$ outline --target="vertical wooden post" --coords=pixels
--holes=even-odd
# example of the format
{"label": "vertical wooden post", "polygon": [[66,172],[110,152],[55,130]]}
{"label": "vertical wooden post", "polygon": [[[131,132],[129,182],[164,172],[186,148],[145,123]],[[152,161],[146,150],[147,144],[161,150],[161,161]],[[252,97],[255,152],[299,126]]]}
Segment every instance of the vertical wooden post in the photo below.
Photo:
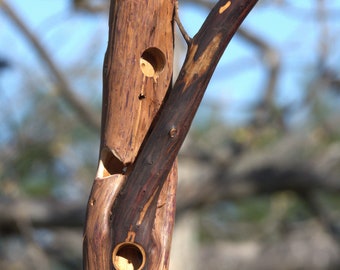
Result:
{"label": "vertical wooden post", "polygon": [[[103,101],[100,155],[98,169],[89,200],[84,238],[84,269],[90,270],[99,269],[103,270],[114,269],[118,270],[133,269],[168,269],[169,255],[175,210],[175,194],[177,182],[177,169],[175,164],[165,182],[160,188],[155,198],[157,202],[154,206],[152,211],[154,216],[148,226],[152,231],[148,230],[144,235],[151,238],[148,245],[133,231],[128,228],[121,234],[114,229],[120,230],[112,222],[114,204],[131,171],[134,162],[143,141],[172,81],[173,49],[173,24],[174,0],[126,0],[122,1],[111,1],[109,20],[109,40],[104,62],[103,75]],[[142,223],[146,213],[140,217]]]}
{"label": "vertical wooden post", "polygon": [[[175,193],[177,180],[176,157],[189,129],[207,86],[220,57],[241,23],[258,0],[220,0],[211,11],[198,33],[191,39],[186,33],[174,12],[175,3],[171,0],[122,0],[111,1],[109,26],[110,28],[108,48],[105,56],[103,80],[104,84],[101,145],[98,170],[89,199],[84,237],[84,269],[149,270],[168,269],[171,236],[174,222],[175,202]],[[188,52],[176,83],[171,88],[173,46],[173,19],[175,19],[188,45]]]}

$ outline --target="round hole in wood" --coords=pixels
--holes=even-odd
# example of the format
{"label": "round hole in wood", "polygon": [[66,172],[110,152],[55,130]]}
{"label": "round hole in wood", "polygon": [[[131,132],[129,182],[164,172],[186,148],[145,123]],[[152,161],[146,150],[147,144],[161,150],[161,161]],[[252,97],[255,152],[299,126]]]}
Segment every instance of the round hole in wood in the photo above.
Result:
{"label": "round hole in wood", "polygon": [[140,66],[141,70],[145,76],[150,77],[157,77],[158,74],[163,71],[166,61],[164,53],[162,51],[155,47],[150,47],[143,52],[140,59]]}
{"label": "round hole in wood", "polygon": [[139,245],[135,243],[128,242],[124,242],[119,244],[114,248],[114,250],[112,256],[113,263],[116,270],[141,270],[144,266],[146,257],[144,249]]}

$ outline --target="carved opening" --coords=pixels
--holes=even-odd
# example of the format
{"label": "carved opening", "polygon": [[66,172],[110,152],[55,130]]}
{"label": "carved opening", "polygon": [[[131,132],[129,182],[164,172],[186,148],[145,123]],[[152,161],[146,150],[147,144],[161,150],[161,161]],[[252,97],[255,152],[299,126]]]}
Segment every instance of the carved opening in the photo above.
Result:
{"label": "carved opening", "polygon": [[97,173],[97,177],[101,178],[109,176],[115,174],[121,174],[125,172],[126,170],[126,166],[114,155],[110,149],[105,147],[101,152],[101,154]]}
{"label": "carved opening", "polygon": [[165,66],[166,60],[164,53],[162,51],[155,47],[150,47],[143,52],[140,59],[140,67],[144,75],[148,77],[157,77],[160,72],[162,72]]}
{"label": "carved opening", "polygon": [[112,258],[114,266],[116,270],[141,270],[144,266],[146,257],[144,249],[139,245],[135,243],[126,242],[120,244],[116,246],[113,252]]}

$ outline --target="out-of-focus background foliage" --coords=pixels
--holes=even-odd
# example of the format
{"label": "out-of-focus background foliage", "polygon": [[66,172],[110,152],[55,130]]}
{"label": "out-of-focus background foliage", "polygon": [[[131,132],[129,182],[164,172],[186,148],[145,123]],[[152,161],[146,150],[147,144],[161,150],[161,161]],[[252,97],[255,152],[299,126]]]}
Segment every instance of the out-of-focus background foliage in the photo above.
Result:
{"label": "out-of-focus background foliage", "polygon": [[[340,269],[340,33],[340,2],[332,0],[297,1],[287,0],[260,0],[231,43],[215,73],[201,107],[179,157],[178,209],[170,269],[287,270],[307,269],[311,270]],[[53,0],[7,1],[0,2],[0,269],[81,269],[82,231],[87,199],[96,169],[98,155],[101,102],[101,68],[107,41],[108,0]],[[214,2],[206,0],[180,0],[180,16],[190,35],[195,34]],[[176,73],[185,54],[185,44],[176,31]]]}

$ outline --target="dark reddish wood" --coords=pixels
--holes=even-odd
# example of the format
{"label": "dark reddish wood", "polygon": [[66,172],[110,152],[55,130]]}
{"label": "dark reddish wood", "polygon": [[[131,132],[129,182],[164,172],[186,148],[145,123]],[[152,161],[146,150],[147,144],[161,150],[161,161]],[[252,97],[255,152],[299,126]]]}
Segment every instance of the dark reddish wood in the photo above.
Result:
{"label": "dark reddish wood", "polygon": [[[174,87],[171,89],[170,78],[164,79],[167,83],[161,83],[162,72],[158,78],[153,78],[147,88],[151,90],[154,84],[169,88],[158,111],[154,108],[144,111],[154,120],[150,127],[139,120],[138,106],[134,107],[134,100],[145,100],[140,85],[148,84],[138,77],[138,71],[135,67],[127,72],[130,63],[134,66],[136,58],[144,51],[138,47],[139,41],[136,37],[138,24],[133,23],[128,32],[126,59],[118,59],[118,64],[109,56],[111,52],[125,50],[123,45],[112,38],[114,33],[119,36],[123,31],[124,23],[118,28],[122,3],[131,3],[125,9],[133,7],[123,18],[130,24],[132,16],[140,13],[133,12],[138,5],[144,5],[145,16],[153,21],[143,18],[156,28],[147,34],[152,37],[158,30],[158,13],[167,1],[163,1],[159,9],[154,9],[152,15],[146,11],[162,1],[127,1],[118,1],[111,7],[110,28],[110,39],[104,67],[104,85],[103,120],[101,151],[99,168],[89,202],[87,219],[100,218],[101,214],[96,213],[97,209],[106,218],[105,222],[95,221],[87,222],[84,241],[86,269],[113,269],[113,264],[116,269],[168,269],[168,250],[170,243],[175,208],[174,203],[176,182],[172,180],[176,170],[173,165],[215,68],[227,45],[241,23],[258,0],[219,1],[210,13],[200,30],[192,40],[188,40],[188,52],[184,63]],[[113,188],[115,194],[101,200],[101,205],[95,210],[91,209],[91,201],[96,200],[96,196],[101,196],[96,187],[96,183],[117,174],[125,179],[117,182],[118,187]],[[138,134],[139,128],[148,126],[148,132],[142,136]],[[128,51],[137,49],[138,53],[130,59]],[[159,100],[153,90],[152,102],[156,100],[159,106],[162,96]],[[125,97],[116,102],[113,97],[117,97],[117,93]],[[136,141],[140,141],[143,136],[143,143],[140,147]],[[134,140],[134,135],[139,135],[139,140]],[[102,244],[102,250],[94,250]],[[112,135],[119,136],[117,141]],[[125,75],[116,75],[120,71]],[[114,81],[111,76],[118,76]],[[111,92],[104,93],[109,88]]]}
{"label": "dark reddish wood", "polygon": [[[104,62],[103,75],[103,100],[101,141],[99,163],[97,175],[94,181],[88,204],[83,248],[84,256],[84,269],[90,270],[99,269],[104,270],[113,269],[115,263],[117,268],[126,269],[135,268],[147,258],[148,266],[154,269],[168,269],[169,255],[175,212],[175,199],[177,180],[177,168],[175,163],[166,177],[165,183],[159,190],[155,199],[158,205],[150,224],[154,229],[149,237],[153,239],[154,249],[146,254],[144,250],[144,243],[135,241],[133,234],[112,225],[112,212],[118,196],[130,172],[130,166],[134,161],[153,120],[161,105],[168,89],[171,85],[173,60],[173,24],[174,0],[125,0],[123,1],[111,1],[109,24],[109,40]],[[116,233],[122,236],[120,242],[113,242]]]}
{"label": "dark reddish wood", "polygon": [[[119,228],[122,228],[139,232],[137,237],[141,242],[148,241],[148,235],[152,228],[147,228],[147,223],[137,225],[140,213],[145,205],[154,193],[158,193],[175,159],[188,131],[212,74],[224,50],[240,24],[258,0],[235,0],[221,15],[219,11],[220,7],[224,6],[226,1],[220,1],[211,12],[197,35],[192,40],[183,67],[173,88],[169,92],[149,134],[134,164],[130,175],[121,195],[117,200],[113,217],[113,224]],[[150,218],[154,215],[156,200],[146,213]],[[115,240],[123,240],[117,235]],[[130,210],[124,212],[122,208]]]}
{"label": "dark reddish wood", "polygon": [[[131,164],[136,157],[142,142],[149,128],[150,124],[158,110],[171,83],[172,77],[173,55],[173,25],[172,21],[174,6],[173,0],[152,0],[146,1],[130,0],[111,1],[109,24],[109,40],[104,62],[103,75],[103,100],[101,149],[108,148],[122,164]],[[140,63],[141,56],[149,48],[155,48],[164,54],[164,68],[154,77],[146,77],[141,70]]]}
{"label": "dark reddish wood", "polygon": [[[113,227],[116,228],[114,236],[114,244],[123,241],[128,231],[136,232],[135,238],[137,242],[144,243],[147,253],[152,251],[153,244],[150,235],[152,231],[152,221],[157,205],[157,196],[185,138],[212,74],[225,48],[243,20],[258,0],[235,0],[221,15],[219,12],[220,8],[225,5],[226,1],[219,1],[209,15],[199,32],[191,41],[183,67],[173,88],[169,92],[145,142],[135,162],[132,166],[131,173],[113,209]],[[140,223],[140,216],[142,211],[146,211],[143,221]]]}

